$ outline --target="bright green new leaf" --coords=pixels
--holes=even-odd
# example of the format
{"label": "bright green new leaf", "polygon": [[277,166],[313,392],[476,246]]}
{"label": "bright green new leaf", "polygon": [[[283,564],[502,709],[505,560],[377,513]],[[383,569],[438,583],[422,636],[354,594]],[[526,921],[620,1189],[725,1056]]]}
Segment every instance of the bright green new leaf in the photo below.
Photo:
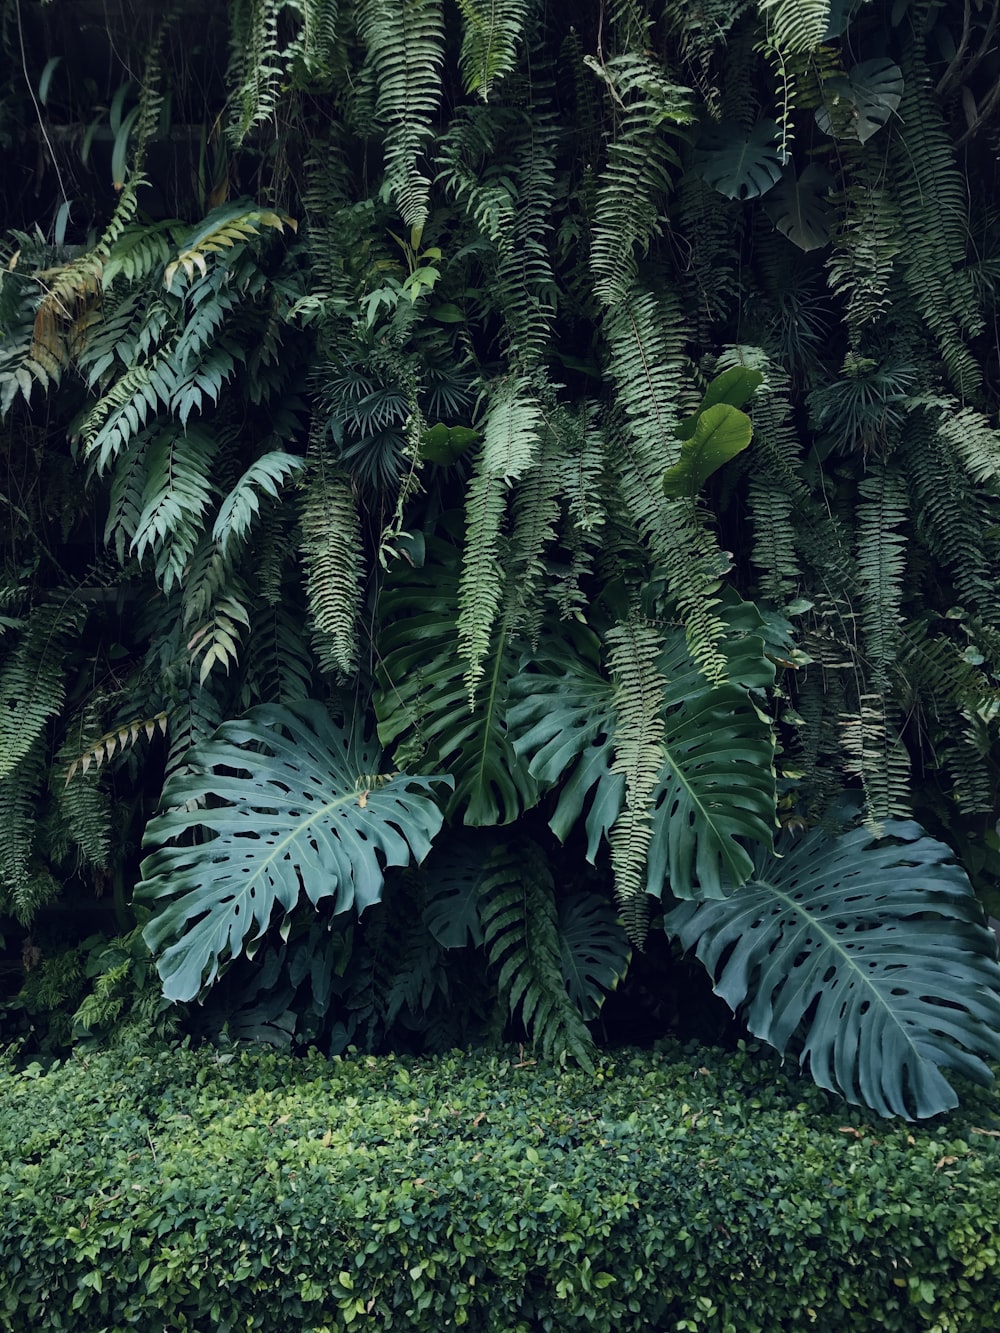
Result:
{"label": "bright green new leaf", "polygon": [[949,1067],[983,1084],[992,1078],[983,1058],[1000,1058],[1000,970],[996,962],[996,944],[965,874],[953,861],[952,849],[928,836],[912,821],[891,821],[881,842],[861,827],[834,839],[815,829],[799,841],[785,841],[781,857],[760,853],[751,880],[726,901],[683,904],[665,917],[666,930],[695,952],[714,979],[715,989],[734,1010],[742,1006],[749,1029],[784,1053],[791,1043],[817,1083],[886,1116],[927,1117],[956,1106],[958,1098],[941,1071]]}
{"label": "bright green new leaf", "polygon": [[748,447],[752,434],[752,422],[745,413],[727,403],[716,403],[698,414],[693,435],[682,443],[680,460],[665,472],[663,479],[664,494],[670,499],[695,498],[709,477],[727,462]]}
{"label": "bright green new leaf", "polygon": [[744,408],[764,379],[762,371],[743,365],[737,365],[729,368],[712,379],[697,410],[678,424],[675,430],[676,437],[682,441],[690,439],[694,435],[701,414],[706,409],[717,404],[724,403],[738,409]]}
{"label": "bright green new leaf", "polygon": [[188,1001],[216,979],[221,962],[255,945],[266,930],[276,907],[288,914],[304,894],[315,907],[328,898],[333,914],[354,907],[360,912],[380,898],[384,867],[422,861],[442,823],[442,813],[431,794],[434,784],[451,780],[381,773],[381,753],[357,732],[344,732],[320,704],[310,701],[289,706],[261,705],[241,720],[228,722],[192,754],[193,771],[172,777],[163,791],[163,809],[148,825],[143,846],[156,849],[144,860],[136,897],[154,906],[154,916],[144,930],[144,940],[155,954],[166,998]]}

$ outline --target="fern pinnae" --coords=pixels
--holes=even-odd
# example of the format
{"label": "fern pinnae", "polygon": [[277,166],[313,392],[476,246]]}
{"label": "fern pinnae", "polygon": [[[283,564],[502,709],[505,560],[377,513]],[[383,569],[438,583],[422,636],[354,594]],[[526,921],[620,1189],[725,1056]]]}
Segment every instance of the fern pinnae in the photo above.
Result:
{"label": "fern pinnae", "polygon": [[386,182],[398,204],[403,221],[419,238],[429,214],[429,179],[422,172],[420,160],[432,132],[432,122],[439,106],[444,45],[444,20],[441,0],[359,0],[358,13],[359,32],[367,47],[368,61],[374,71],[378,90],[376,116],[385,128]]}
{"label": "fern pinnae", "polygon": [[858,565],[861,594],[861,616],[868,659],[872,665],[871,683],[881,689],[887,685],[889,669],[897,655],[899,626],[902,620],[901,607],[906,560],[906,535],[898,530],[907,520],[907,495],[902,478],[888,464],[876,465],[858,487],[863,501],[858,507]]}
{"label": "fern pinnae", "polygon": [[671,187],[671,170],[679,165],[679,158],[668,137],[667,128],[676,129],[693,121],[689,90],[672,83],[661,66],[645,52],[629,52],[602,62],[590,57],[587,62],[608,87],[613,103],[622,109],[620,122],[608,155],[608,163],[598,180],[597,207],[590,252],[595,294],[605,305],[613,305],[624,299],[635,282],[638,259],[644,256],[658,230],[664,199]]}
{"label": "fern pinnae", "polygon": [[360,523],[354,490],[346,473],[338,469],[322,445],[312,445],[307,465],[308,470],[301,503],[300,521],[302,533],[301,551],[309,613],[314,633],[314,644],[321,669],[345,680],[353,675],[359,661],[358,628],[365,574]]}
{"label": "fern pinnae", "polygon": [[38,745],[48,722],[61,708],[65,693],[64,666],[71,644],[82,628],[87,614],[84,604],[71,592],[52,594],[29,612],[19,640],[0,668],[0,780],[7,779]]}
{"label": "fern pinnae", "polygon": [[525,27],[533,7],[533,0],[458,0],[464,23],[460,62],[466,92],[477,94],[487,103],[494,84],[515,69],[519,45],[523,39]]}
{"label": "fern pinnae", "polygon": [[624,805],[611,830],[610,839],[615,889],[630,939],[640,945],[645,937],[647,917],[646,888],[646,861],[652,834],[651,800],[660,777],[666,754],[665,744],[664,695],[666,683],[656,663],[663,646],[663,634],[653,625],[634,617],[607,632],[606,641],[609,649],[608,668],[615,682],[616,715],[613,770],[625,778]]}
{"label": "fern pinnae", "polygon": [[479,909],[484,941],[491,967],[496,971],[499,994],[513,1017],[521,1016],[533,1044],[546,1059],[564,1059],[568,1054],[586,1069],[592,1068],[593,1041],[581,1015],[569,997],[561,969],[557,914],[551,872],[540,848],[530,843],[500,848],[492,857],[480,891]]}
{"label": "fern pinnae", "polygon": [[505,573],[501,553],[501,533],[511,486],[537,466],[543,429],[541,407],[527,382],[510,377],[495,388],[483,430],[483,443],[468,490],[466,542],[459,591],[458,639],[459,651],[466,663],[466,686],[472,698],[481,678],[504,593]]}

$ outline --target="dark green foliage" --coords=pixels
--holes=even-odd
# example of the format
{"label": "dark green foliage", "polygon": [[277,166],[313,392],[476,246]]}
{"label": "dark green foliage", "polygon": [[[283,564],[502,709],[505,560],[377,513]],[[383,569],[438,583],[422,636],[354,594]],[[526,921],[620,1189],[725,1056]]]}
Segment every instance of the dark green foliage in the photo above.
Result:
{"label": "dark green foliage", "polygon": [[[427,1050],[516,1030],[541,1054],[589,1059],[601,1001],[658,915],[742,921],[732,957],[763,927],[745,919],[778,823],[802,830],[830,893],[845,810],[876,840],[901,816],[920,822],[910,845],[952,847],[981,899],[997,911],[1000,690],[1000,461],[996,359],[1000,256],[995,148],[999,71],[991,6],[835,0],[584,0],[241,0],[231,5],[105,6],[20,2],[0,25],[0,46],[17,77],[0,94],[4,234],[0,269],[0,928],[9,937],[11,989],[77,950],[96,928],[132,941],[143,926],[174,996],[228,973],[185,1021],[287,1044]],[[792,933],[777,933],[767,959],[731,992],[779,1044],[806,1051],[818,1076],[887,1110],[909,1095],[928,1113],[952,1095],[897,1045],[885,1084],[822,1061],[809,1025],[838,992],[836,968],[777,1024],[759,1014],[806,973]],[[954,977],[923,997],[948,1018],[934,1030],[933,1067],[987,1048],[999,976],[963,897],[936,925]],[[148,1003],[131,945],[91,982],[95,1030],[110,1031]],[[879,922],[924,954],[903,875]],[[873,1019],[854,1029],[857,1071],[886,1056]],[[144,834],[155,911],[132,904]],[[53,1050],[73,1036],[68,997],[52,1006]],[[224,882],[238,851],[258,901]],[[356,838],[324,840],[336,808]],[[356,718],[350,740],[330,731],[331,716]],[[360,742],[376,730],[391,760]]]}
{"label": "dark green foliage", "polygon": [[593,1071],[560,1071],[506,1052],[488,1059],[452,1054],[432,1062],[366,1057],[332,1061],[215,1050],[100,1055],[5,1077],[0,1092],[0,1244],[4,1274],[0,1326],[11,1331],[155,1327],[333,1328],[373,1320],[388,1329],[435,1330],[454,1325],[498,1333],[527,1333],[542,1328],[641,1333],[681,1327],[767,1333],[777,1327],[833,1333],[942,1327],[952,1333],[991,1333],[999,1316],[996,1097],[972,1093],[968,1112],[919,1130],[845,1110],[752,1048],[732,1056],[671,1046],[661,1054],[600,1059]]}

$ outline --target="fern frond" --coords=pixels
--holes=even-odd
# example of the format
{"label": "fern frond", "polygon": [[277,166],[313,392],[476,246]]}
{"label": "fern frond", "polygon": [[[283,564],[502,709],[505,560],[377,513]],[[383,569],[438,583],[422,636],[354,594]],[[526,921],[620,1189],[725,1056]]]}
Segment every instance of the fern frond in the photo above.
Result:
{"label": "fern frond", "polygon": [[775,47],[790,54],[811,51],[822,42],[829,25],[831,0],[759,0],[759,11],[770,41]]}
{"label": "fern frond", "polygon": [[314,697],[313,676],[313,660],[305,633],[304,616],[293,607],[278,603],[256,608],[251,615],[250,631],[247,637],[246,668],[242,702],[246,709],[259,702],[288,704]]}
{"label": "fern frond", "polygon": [[307,465],[308,471],[301,504],[302,556],[309,613],[314,630],[314,644],[321,670],[345,678],[352,675],[358,664],[358,624],[365,573],[360,526],[355,495],[348,476],[336,468],[320,446],[312,448]]}
{"label": "fern frond", "polygon": [[217,439],[206,430],[193,428],[187,431],[169,427],[154,436],[146,452],[142,508],[130,549],[141,561],[148,552],[153,556],[157,579],[165,592],[180,584],[195,547],[204,530],[203,522],[210,505],[214,489],[210,477],[211,464],[217,451]]}
{"label": "fern frond", "polygon": [[38,745],[48,722],[61,708],[65,693],[64,670],[65,659],[86,618],[86,607],[71,593],[52,595],[29,612],[19,638],[0,669],[0,780],[9,778],[17,767]]}
{"label": "fern frond", "polygon": [[858,712],[842,717],[842,741],[846,758],[846,769],[860,778],[865,796],[866,824],[878,834],[882,821],[896,816],[907,817],[910,813],[910,760],[901,736],[901,722],[896,707],[884,693],[871,693],[860,696]]}
{"label": "fern frond", "polygon": [[477,93],[487,103],[495,82],[511,72],[516,66],[518,48],[523,38],[525,27],[533,6],[533,0],[485,0],[457,0],[465,23],[460,58],[464,85],[468,93]]}
{"label": "fern frond", "polygon": [[226,82],[231,89],[232,110],[226,131],[234,147],[240,148],[251,128],[273,116],[280,93],[280,79],[283,72],[283,50],[278,31],[279,18],[287,0],[236,0],[230,7],[230,59]]}
{"label": "fern frond", "polygon": [[6,899],[9,906],[4,909],[26,924],[30,919],[37,904],[39,884],[36,879],[38,869],[35,859],[35,847],[38,828],[37,817],[44,780],[44,753],[39,745],[0,779],[0,903]]}
{"label": "fern frond", "polygon": [[673,84],[660,64],[646,54],[637,52],[616,56],[603,63],[592,57],[586,61],[606,85],[620,117],[605,169],[598,178],[596,214],[591,245],[591,267],[595,278],[594,293],[607,306],[623,300],[634,284],[638,258],[646,254],[653,237],[658,234],[664,199],[671,189],[671,169],[679,166],[679,158],[667,135],[695,119],[690,104],[690,90]]}
{"label": "fern frond", "polygon": [[991,481],[1000,476],[1000,431],[991,426],[984,415],[970,408],[960,408],[958,402],[944,403],[938,427],[939,436],[943,444],[960,458],[971,480],[977,483]]}
{"label": "fern frond", "polygon": [[500,535],[510,486],[536,466],[539,453],[542,421],[540,406],[526,381],[509,378],[497,388],[484,425],[482,445],[466,501],[467,530],[459,597],[458,635],[459,653],[466,661],[466,685],[471,697],[483,674],[483,662],[487,654],[504,592],[504,571],[500,556]]}
{"label": "fern frond", "polygon": [[[182,273],[190,283],[194,283],[196,270],[205,279],[208,275],[208,256],[224,254],[260,235],[263,226],[281,233],[287,225],[294,231],[297,225],[291,217],[272,210],[247,205],[246,200],[221,205],[208,214],[204,220],[186,236],[175,258],[165,266],[163,273],[164,288],[171,292],[176,278]],[[264,4],[268,0],[257,0]]]}
{"label": "fern frond", "polygon": [[615,683],[616,722],[612,771],[625,778],[624,805],[609,834],[616,893],[630,939],[642,943],[647,925],[646,879],[647,856],[652,836],[651,804],[665,760],[665,727],[664,714],[666,681],[658,669],[657,659],[663,647],[663,635],[651,625],[634,618],[610,630],[605,637],[609,648],[608,667]]}
{"label": "fern frond", "polygon": [[969,240],[966,180],[954,161],[952,140],[932,97],[928,71],[909,38],[902,61],[905,84],[899,114],[906,130],[893,136],[890,163],[900,208],[907,221],[903,274],[912,301],[937,340],[949,377],[961,397],[972,396],[981,384],[981,369],[966,340],[982,331],[984,323],[964,261]]}
{"label": "fern frond", "polygon": [[683,335],[675,303],[643,292],[624,301],[610,311],[604,324],[611,353],[609,370],[617,388],[617,403],[624,412],[627,423],[609,439],[608,464],[613,469],[626,514],[643,539],[655,564],[659,566],[685,626],[691,651],[708,678],[719,681],[725,675],[725,661],[718,645],[725,633],[725,625],[712,609],[718,604],[715,595],[727,563],[697,509],[688,502],[667,500],[663,494],[662,473],[679,458],[680,444],[675,433],[677,400],[681,389],[680,366]]}
{"label": "fern frond", "polygon": [[98,869],[107,869],[111,852],[112,832],[112,806],[110,794],[102,785],[99,766],[95,765],[86,773],[80,772],[70,782],[65,779],[68,755],[78,747],[79,741],[73,732],[78,732],[85,719],[81,719],[71,726],[70,735],[59,751],[52,771],[50,784],[54,807],[53,816],[59,828],[59,836],[77,848],[84,862]]}
{"label": "fern frond", "polygon": [[889,666],[896,660],[907,549],[906,535],[898,531],[907,518],[906,488],[900,476],[883,464],[877,467],[860,482],[858,489],[863,501],[858,507],[857,556],[861,596],[861,621],[864,632],[867,655],[872,667],[871,683],[877,688],[884,689],[887,683]]}
{"label": "fern frond", "polygon": [[580,1013],[568,996],[561,968],[556,904],[551,873],[541,849],[530,843],[517,848],[501,848],[493,857],[481,889],[480,918],[490,965],[497,970],[497,987],[513,1018],[520,1016],[535,1047],[548,1059],[572,1058],[588,1070],[592,1068],[593,1041]]}
{"label": "fern frond", "polygon": [[385,128],[386,185],[397,202],[403,221],[419,239],[429,213],[429,180],[421,171],[420,160],[432,131],[432,122],[439,106],[444,45],[444,24],[441,0],[359,0],[358,29],[368,51],[367,59],[375,74],[378,91],[376,115]]}
{"label": "fern frond", "polygon": [[64,778],[63,785],[68,786],[77,774],[86,775],[92,766],[96,773],[117,754],[122,754],[133,747],[144,737],[146,741],[152,740],[158,729],[165,736],[167,729],[167,716],[165,710],[152,715],[134,719],[103,733],[95,739],[91,736],[85,740],[79,727],[77,735],[68,737],[60,752],[61,772],[58,764],[56,773]]}
{"label": "fern frond", "polygon": [[878,320],[890,308],[892,279],[897,258],[904,246],[901,215],[892,196],[882,185],[880,168],[877,172],[866,172],[842,193],[837,210],[839,225],[827,263],[829,289],[846,300],[848,325],[851,330],[859,329]]}
{"label": "fern frond", "polygon": [[276,449],[255,460],[224,499],[212,530],[212,537],[226,556],[230,542],[244,540],[260,510],[259,491],[278,499],[281,488],[304,467],[304,459]]}

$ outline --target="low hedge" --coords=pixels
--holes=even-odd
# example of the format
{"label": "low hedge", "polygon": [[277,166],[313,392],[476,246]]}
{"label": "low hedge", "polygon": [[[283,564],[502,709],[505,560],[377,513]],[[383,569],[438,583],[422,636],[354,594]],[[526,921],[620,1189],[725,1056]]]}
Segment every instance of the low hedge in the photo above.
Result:
{"label": "low hedge", "polygon": [[850,1110],[745,1049],[731,1057],[674,1049],[656,1054],[617,1053],[591,1074],[541,1067],[528,1060],[456,1054],[430,1061],[356,1056],[333,1062],[256,1051],[225,1055],[209,1050],[81,1057],[44,1073],[38,1068],[0,1076],[0,1328],[7,1330],[208,1330],[465,1329],[525,1333],[536,1330],[703,1330],[713,1333],[773,1333],[777,1330],[995,1330],[1000,1328],[1000,1188],[996,1096],[971,1090],[965,1111],[919,1129]]}

